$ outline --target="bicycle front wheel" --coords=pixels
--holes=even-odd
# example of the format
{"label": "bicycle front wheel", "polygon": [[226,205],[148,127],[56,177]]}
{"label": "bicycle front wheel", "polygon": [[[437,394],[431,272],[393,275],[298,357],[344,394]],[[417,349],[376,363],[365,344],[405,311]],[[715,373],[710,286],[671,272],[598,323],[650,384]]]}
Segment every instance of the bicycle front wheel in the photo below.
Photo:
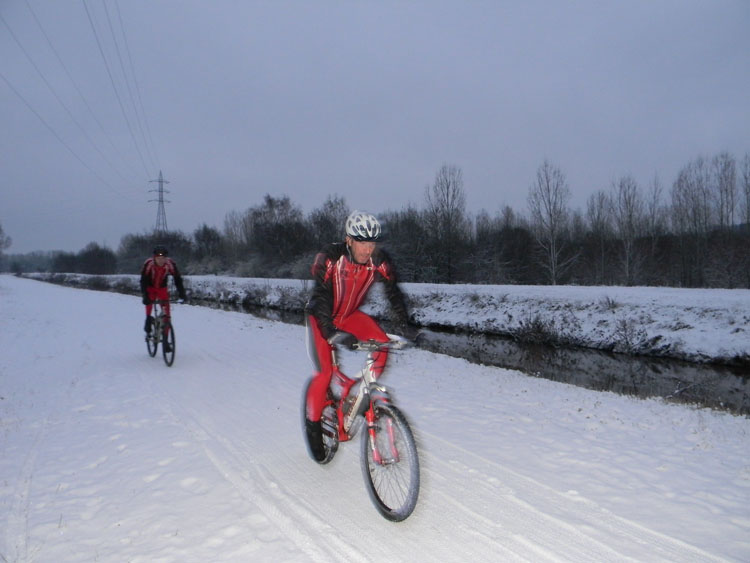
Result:
{"label": "bicycle front wheel", "polygon": [[162,345],[163,358],[167,366],[173,365],[176,349],[175,332],[170,322],[166,327],[164,331]]}
{"label": "bicycle front wheel", "polygon": [[395,406],[388,404],[376,404],[374,408],[375,419],[373,425],[366,427],[362,437],[361,464],[365,483],[372,502],[383,517],[392,521],[402,521],[412,513],[417,503],[420,485],[420,471],[416,443],[411,430],[404,416]]}
{"label": "bicycle front wheel", "polygon": [[146,335],[146,340],[147,348],[148,352],[151,357],[155,357],[157,350],[159,342],[158,337],[158,333],[152,329],[152,331]]}

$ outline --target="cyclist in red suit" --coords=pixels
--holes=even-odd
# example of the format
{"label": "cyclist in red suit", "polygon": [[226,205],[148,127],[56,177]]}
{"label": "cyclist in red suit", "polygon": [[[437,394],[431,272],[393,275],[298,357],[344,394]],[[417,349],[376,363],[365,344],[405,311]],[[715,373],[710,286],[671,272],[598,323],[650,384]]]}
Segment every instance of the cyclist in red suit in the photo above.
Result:
{"label": "cyclist in red suit", "polygon": [[[332,346],[350,348],[359,340],[388,341],[388,337],[375,320],[358,309],[375,281],[384,283],[385,292],[401,328],[407,337],[416,337],[413,327],[409,327],[407,309],[403,295],[398,286],[392,263],[387,254],[376,245],[382,231],[377,219],[369,213],[353,211],[346,220],[346,241],[331,244],[316,255],[312,268],[314,286],[306,309],[308,333],[308,349],[316,371],[307,396],[306,430],[313,456],[319,462],[325,457],[320,419],[332,373]],[[387,350],[377,353],[374,369],[378,376],[383,372],[387,358]]]}
{"label": "cyclist in red suit", "polygon": [[[182,279],[176,264],[168,255],[167,249],[162,245],[157,245],[153,251],[153,256],[145,261],[141,270],[140,285],[143,299],[143,303],[146,307],[146,319],[144,329],[149,334],[154,320],[151,314],[154,301],[159,300],[167,301],[163,306],[167,318],[170,313],[169,304],[168,276],[172,275],[181,300],[186,300],[186,295]],[[166,340],[163,345],[169,346]]]}

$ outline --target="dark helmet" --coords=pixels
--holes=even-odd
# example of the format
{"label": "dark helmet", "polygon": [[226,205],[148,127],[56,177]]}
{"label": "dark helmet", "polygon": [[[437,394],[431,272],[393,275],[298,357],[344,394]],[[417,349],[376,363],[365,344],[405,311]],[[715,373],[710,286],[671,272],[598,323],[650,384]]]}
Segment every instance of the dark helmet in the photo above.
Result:
{"label": "dark helmet", "polygon": [[165,245],[156,245],[153,250],[154,257],[155,256],[168,256],[168,251]]}
{"label": "dark helmet", "polygon": [[360,241],[376,241],[380,239],[381,231],[381,226],[378,220],[370,213],[358,211],[354,211],[348,217],[346,223],[346,234],[355,240]]}

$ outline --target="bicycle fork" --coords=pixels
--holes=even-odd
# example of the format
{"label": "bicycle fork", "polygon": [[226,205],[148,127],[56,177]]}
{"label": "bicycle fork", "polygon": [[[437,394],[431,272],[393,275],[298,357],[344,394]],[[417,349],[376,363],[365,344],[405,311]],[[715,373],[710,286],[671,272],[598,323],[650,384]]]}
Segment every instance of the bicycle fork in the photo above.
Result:
{"label": "bicycle fork", "polygon": [[[373,460],[377,465],[387,465],[400,462],[400,458],[397,446],[393,422],[390,417],[385,417],[383,422],[385,427],[378,430],[378,422],[375,418],[375,408],[373,403],[370,409],[366,412],[365,417],[367,421],[367,431],[369,435],[370,446]],[[378,436],[385,436],[385,440],[378,440]],[[384,452],[380,451],[383,449],[387,450]],[[389,453],[391,455],[386,457]]]}

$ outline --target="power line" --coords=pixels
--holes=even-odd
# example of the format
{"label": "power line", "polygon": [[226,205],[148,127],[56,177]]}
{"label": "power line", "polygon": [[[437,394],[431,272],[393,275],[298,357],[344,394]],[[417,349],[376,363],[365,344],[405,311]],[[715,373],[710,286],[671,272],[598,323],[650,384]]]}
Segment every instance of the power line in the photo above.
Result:
{"label": "power line", "polygon": [[14,94],[16,94],[27,107],[58,140],[77,160],[97,178],[114,192],[128,199],[132,199],[131,197],[124,194],[117,190],[108,182],[104,179],[85,162],[62,138],[44,119],[23,96],[9,81],[1,71],[0,74],[0,78],[2,78]]}
{"label": "power line", "polygon": [[142,121],[137,107],[135,101],[126,69],[124,64],[119,46],[109,13],[106,2],[103,2],[107,21],[110,32],[119,64],[127,90],[128,96],[134,111],[136,125],[142,137],[147,154],[151,161],[152,166],[157,167],[150,152],[141,123]]}
{"label": "power line", "polygon": [[31,65],[40,77],[50,91],[66,112],[70,118],[79,130],[106,162],[125,182],[129,182],[108,158],[99,147],[91,138],[81,125],[50,83],[8,24],[4,17],[0,13],[0,19],[21,51],[22,51]]}
{"label": "power line", "polygon": [[124,42],[125,48],[127,54],[132,76],[135,84],[135,88],[142,115],[143,115],[143,120],[150,144],[151,152],[156,163],[159,164],[158,154],[153,140],[143,104],[139,86],[128,43],[119,7],[119,2],[115,0],[115,6]]}
{"label": "power line", "polygon": [[113,151],[120,156],[131,173],[136,174],[134,170],[129,163],[129,159],[125,158],[121,151],[117,148],[112,139],[92,109],[90,104],[70,72],[59,53],[52,42],[28,1],[26,0],[26,4],[40,31],[46,40],[48,45],[76,91],[83,102],[86,108],[91,116],[97,124]]}
{"label": "power line", "polygon": [[148,169],[136,138],[119,94],[111,71],[105,55],[102,46],[89,10],[85,0],[82,0],[90,25],[95,37],[98,48],[102,58],[119,105],[131,136],[135,145],[136,150],[140,158],[141,163],[148,176],[149,174]]}

